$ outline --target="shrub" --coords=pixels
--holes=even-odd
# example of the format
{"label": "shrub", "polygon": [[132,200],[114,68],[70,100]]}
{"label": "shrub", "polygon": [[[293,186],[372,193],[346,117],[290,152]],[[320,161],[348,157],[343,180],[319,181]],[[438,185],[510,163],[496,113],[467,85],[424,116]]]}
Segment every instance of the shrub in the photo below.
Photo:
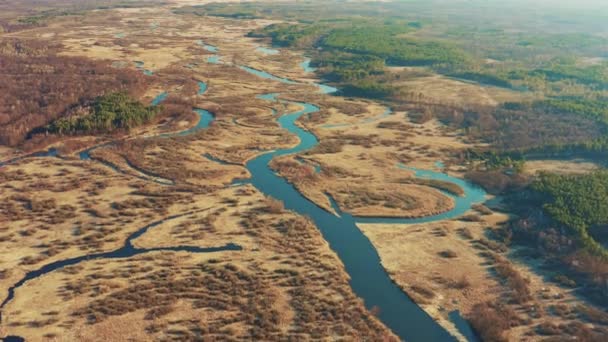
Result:
{"label": "shrub", "polygon": [[502,342],[508,341],[504,333],[510,328],[513,320],[513,315],[507,308],[495,303],[483,303],[475,306],[469,316],[469,320],[473,328],[481,338],[483,341]]}
{"label": "shrub", "polygon": [[495,260],[496,263],[495,268],[497,274],[507,285],[512,290],[511,299],[518,303],[523,303],[532,299],[528,285],[529,283],[529,279],[524,278],[512,265],[508,260],[496,255]]}
{"label": "shrub", "polygon": [[282,213],[284,210],[284,206],[283,202],[275,199],[271,197],[266,197],[264,201],[264,210],[269,213],[275,214]]}
{"label": "shrub", "polygon": [[458,289],[462,289],[460,290],[467,288],[471,286],[471,283],[466,275],[462,275],[460,279],[459,280],[450,282],[450,287],[453,288]]}
{"label": "shrub", "polygon": [[558,274],[560,275],[555,275],[553,278],[554,281],[561,285],[565,287],[573,288],[577,286],[576,281],[575,281],[564,275]]}
{"label": "shrub", "polygon": [[457,253],[451,250],[446,250],[439,252],[439,255],[444,258],[455,258],[457,257]]}
{"label": "shrub", "polygon": [[433,290],[427,287],[424,287],[420,285],[413,285],[409,288],[415,292],[421,295],[427,299],[431,299],[435,297],[435,294]]}

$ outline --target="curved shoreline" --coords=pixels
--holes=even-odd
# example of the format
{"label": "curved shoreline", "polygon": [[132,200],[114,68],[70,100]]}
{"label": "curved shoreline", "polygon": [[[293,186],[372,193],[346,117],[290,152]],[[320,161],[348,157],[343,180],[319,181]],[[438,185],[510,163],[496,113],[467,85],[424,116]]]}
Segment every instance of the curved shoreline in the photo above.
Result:
{"label": "curved shoreline", "polygon": [[[317,106],[308,103],[280,100],[288,103],[300,105],[303,109],[276,117],[280,127],[299,137],[299,143],[293,147],[264,152],[253,156],[244,163],[251,176],[248,181],[262,193],[282,201],[287,209],[311,218],[333,251],[338,255],[350,277],[350,284],[354,293],[363,300],[367,309],[380,308],[378,318],[402,339],[410,341],[451,341],[455,338],[450,334],[408,296],[393,280],[382,265],[378,252],[369,240],[357,226],[358,223],[371,223],[398,224],[403,223],[430,222],[458,216],[466,205],[457,206],[443,213],[431,216],[416,218],[373,218],[357,217],[341,211],[330,197],[330,203],[339,216],[327,211],[306,197],[294,186],[278,175],[268,166],[272,159],[279,156],[295,154],[312,148],[318,144],[316,136],[296,122],[300,117],[320,110]],[[239,250],[240,246],[229,244],[221,247],[203,248],[183,246],[165,248],[137,249],[130,243],[151,228],[171,219],[191,213],[186,213],[169,217],[145,226],[128,237],[123,247],[114,251],[69,259],[48,264],[37,270],[28,272],[25,277],[9,289],[9,296],[0,306],[0,310],[12,299],[15,290],[29,280],[40,276],[62,267],[75,264],[86,260],[102,258],[122,258],[155,251],[184,251],[196,253],[205,253],[223,250]],[[202,116],[198,124],[184,131],[162,134],[157,136],[181,136],[197,132],[202,121]],[[89,151],[112,143],[104,143],[79,153],[84,159],[89,158]],[[267,94],[260,97],[271,101],[276,99],[277,94]]]}
{"label": "curved shoreline", "polygon": [[139,229],[127,237],[122,247],[112,251],[85,255],[77,257],[56,261],[45,265],[35,270],[27,272],[24,277],[8,289],[8,295],[0,305],[0,323],[2,320],[2,311],[5,307],[14,297],[15,291],[23,285],[29,280],[43,276],[58,269],[68,266],[75,265],[81,262],[97,259],[118,259],[127,258],[142,254],[161,251],[170,251],[177,252],[184,251],[192,253],[206,253],[224,251],[235,251],[242,250],[242,247],[232,243],[227,244],[223,246],[204,248],[193,246],[180,246],[156,248],[138,248],[133,246],[132,241],[140,237],[151,229],[169,221],[179,218],[208,210],[209,208],[170,216],[151,223]]}
{"label": "curved shoreline", "polygon": [[456,340],[414,302],[396,285],[382,266],[377,252],[369,240],[356,225],[356,218],[344,212],[340,217],[324,210],[301,194],[294,186],[278,175],[268,165],[274,157],[302,152],[315,146],[319,142],[313,134],[296,124],[296,120],[303,115],[317,111],[319,108],[311,104],[303,103],[305,109],[292,113],[286,114],[278,118],[281,127],[298,136],[300,140],[297,146],[265,153],[247,162],[247,168],[252,175],[251,184],[266,195],[282,201],[286,209],[311,218],[333,250],[340,258],[350,278],[351,289],[362,299],[368,309],[379,308],[379,319],[403,340],[414,341],[451,341]]}

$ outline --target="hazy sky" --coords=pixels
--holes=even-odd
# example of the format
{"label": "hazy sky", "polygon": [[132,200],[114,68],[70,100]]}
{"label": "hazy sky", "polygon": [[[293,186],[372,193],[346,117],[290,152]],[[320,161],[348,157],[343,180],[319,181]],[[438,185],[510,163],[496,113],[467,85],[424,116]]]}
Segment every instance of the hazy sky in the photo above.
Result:
{"label": "hazy sky", "polygon": [[535,6],[542,7],[576,9],[592,9],[597,10],[602,9],[607,12],[603,13],[608,15],[608,0],[487,0],[484,2],[514,3],[523,7]]}
{"label": "hazy sky", "polygon": [[409,2],[452,3],[450,4],[459,3],[474,5],[478,5],[485,4],[499,6],[505,6],[509,7],[520,6],[523,8],[538,7],[542,7],[572,9],[585,9],[602,10],[606,12],[602,13],[608,15],[608,0],[437,0],[433,1],[423,0],[395,0],[398,1]]}

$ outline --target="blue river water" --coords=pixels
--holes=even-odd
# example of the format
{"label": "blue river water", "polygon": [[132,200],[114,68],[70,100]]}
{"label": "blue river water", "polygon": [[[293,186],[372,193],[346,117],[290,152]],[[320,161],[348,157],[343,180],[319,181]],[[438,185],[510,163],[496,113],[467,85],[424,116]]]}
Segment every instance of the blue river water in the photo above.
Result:
{"label": "blue river water", "polygon": [[[195,126],[186,130],[174,133],[167,133],[161,134],[158,136],[166,138],[176,136],[185,136],[193,133],[197,131],[208,127],[214,119],[213,114],[203,109],[195,108],[193,111],[199,115],[199,121]],[[111,143],[106,143],[97,145],[82,151],[78,155],[81,160],[90,160],[91,158],[90,154],[93,150],[111,145]],[[154,106],[158,106],[168,97],[169,93],[165,91],[156,96],[151,103]],[[204,94],[208,88],[205,82],[199,82],[199,95]],[[114,169],[115,167],[108,165]],[[143,172],[143,169],[138,171]]]}
{"label": "blue river water", "polygon": [[36,157],[54,157],[58,156],[58,151],[54,148],[47,149],[49,150],[36,152],[23,156],[14,158],[1,162],[0,163],[0,168],[6,165],[8,165],[19,161],[24,159]]}
{"label": "blue river water", "polygon": [[[77,264],[81,262],[97,259],[105,259],[128,258],[141,254],[159,251],[184,251],[192,253],[210,253],[222,251],[237,251],[243,249],[234,243],[229,243],[223,246],[204,248],[193,246],[181,246],[143,249],[135,247],[132,242],[150,230],[168,221],[193,214],[195,212],[189,212],[168,217],[145,226],[139,229],[128,237],[122,247],[113,251],[109,252],[88,255],[57,261],[46,265],[36,270],[28,272],[21,280],[9,288],[7,297],[0,305],[0,310],[14,298],[15,290],[29,280],[39,277],[64,267]],[[214,118],[211,113],[203,109],[193,109],[200,117],[199,121],[196,126],[182,132],[163,134],[159,137],[183,136],[191,134],[203,128],[207,128]],[[80,159],[86,160],[91,159],[90,153],[93,149],[112,144],[106,143],[91,148],[80,153]],[[50,149],[49,151],[36,153],[25,157],[49,156],[53,156],[57,154],[56,149]],[[168,92],[163,92],[156,97],[151,103],[156,106],[166,99]],[[11,336],[4,339],[4,341],[24,341],[20,336]],[[118,171],[116,167],[108,165]]]}
{"label": "blue river water", "polygon": [[461,334],[470,342],[481,342],[480,338],[476,335],[469,323],[461,316],[459,311],[456,310],[448,313],[448,317],[451,322],[455,324]]}
{"label": "blue river water", "polygon": [[[58,151],[54,148],[48,149],[50,150],[36,152],[28,155],[12,159],[4,162],[0,162],[0,167],[16,162],[23,159],[35,157],[57,157]],[[214,118],[212,114],[202,109],[194,109],[200,117],[199,122],[195,128],[199,129],[207,127]],[[82,160],[91,160],[90,152],[98,148],[110,145],[110,143],[104,143],[79,152],[79,158]],[[162,103],[167,98],[168,94],[167,92],[162,92],[153,99],[151,103],[152,105],[156,106]],[[192,133],[195,129],[193,128],[188,130],[188,134]],[[175,133],[177,134],[181,134],[185,132]],[[135,62],[138,63],[142,63],[143,66],[143,62]],[[206,84],[205,89],[206,91]]]}
{"label": "blue river water", "polygon": [[[239,66],[239,68],[252,74],[262,78],[277,81],[286,84],[299,84],[296,81],[271,74],[265,71],[260,70],[245,66]],[[319,88],[319,92],[325,94],[329,94],[337,92],[338,90],[337,88],[324,84],[314,83]]]}
{"label": "blue river water", "polygon": [[[219,48],[215,46],[206,44],[202,40],[198,40],[197,39],[196,44],[204,48],[206,51],[214,53],[218,53],[219,52]],[[212,64],[216,64],[220,63],[220,58],[221,57],[217,55],[218,54],[207,57],[207,62]]]}
{"label": "blue river water", "polygon": [[221,57],[217,55],[212,55],[214,56],[210,56],[207,58],[207,62],[213,64],[218,64],[220,63],[220,59]]}
{"label": "blue river water", "polygon": [[167,97],[168,96],[168,92],[162,92],[153,99],[151,103],[153,106],[157,106],[163,102]]}
{"label": "blue river water", "polygon": [[298,84],[297,82],[289,79],[276,76],[265,71],[260,70],[256,69],[246,66],[239,66],[239,68],[252,74],[265,79],[268,79],[276,81],[287,84]]}
{"label": "blue river water", "polygon": [[316,71],[316,68],[310,66],[311,62],[311,60],[309,57],[299,64],[306,73],[310,73]]}
{"label": "blue river water", "polygon": [[337,88],[324,84],[316,84],[319,88],[321,93],[325,94],[329,94],[337,92],[338,90]]}
{"label": "blue river water", "polygon": [[321,166],[308,160],[301,158],[302,157],[298,157],[294,159],[301,164],[308,165],[313,167],[313,171],[317,174],[321,172]]}
{"label": "blue river water", "polygon": [[[390,278],[381,265],[379,255],[369,240],[356,225],[360,223],[404,224],[430,222],[457,217],[469,210],[472,204],[485,201],[484,191],[464,181],[438,172],[414,169],[398,163],[397,167],[414,171],[416,177],[437,179],[452,182],[462,187],[465,192],[465,196],[453,196],[456,205],[454,209],[442,214],[418,219],[390,218],[367,218],[355,217],[336,208],[340,214],[339,216],[324,210],[306,198],[284,179],[277,175],[268,165],[273,158],[303,152],[318,145],[318,139],[311,133],[295,124],[302,115],[308,115],[319,110],[315,105],[308,103],[296,103],[304,108],[299,111],[279,116],[277,120],[281,127],[298,136],[300,143],[294,147],[267,152],[247,162],[246,166],[251,175],[250,183],[266,195],[276,198],[284,203],[285,208],[310,218],[318,228],[334,252],[338,255],[350,277],[350,284],[353,290],[364,302],[367,308],[379,308],[378,318],[403,340],[412,341],[454,341],[455,339],[407,296]],[[132,249],[130,242],[139,235],[130,237],[122,249],[110,253],[63,261],[67,264],[55,263],[28,274],[26,278],[30,279],[49,272],[57,268],[77,263],[91,257],[124,257],[145,252]],[[169,134],[163,136],[187,135],[208,126],[213,119],[213,115],[202,109],[194,109],[200,117],[199,123],[194,127],[185,131]],[[239,68],[262,77],[286,83],[293,84],[297,82],[272,75],[262,71],[246,67]],[[218,250],[235,250],[240,247],[233,245],[227,245],[217,249],[205,250],[191,250],[195,252],[210,252]],[[153,100],[152,105],[159,105],[169,93],[163,92]],[[278,94],[265,94],[258,97],[270,101],[276,101]],[[15,288],[24,283],[26,279],[11,288],[10,295],[3,305],[12,297]],[[87,150],[83,159],[90,158]],[[148,230],[153,226],[147,226],[142,229]],[[460,326],[459,331],[467,331]],[[457,325],[467,324],[458,321]],[[187,247],[177,247],[183,250]]]}
{"label": "blue river water", "polygon": [[264,100],[273,101],[277,101],[277,96],[280,94],[276,93],[270,93],[266,94],[258,95],[257,98]]}
{"label": "blue river water", "polygon": [[[351,278],[350,283],[355,293],[364,300],[367,308],[379,307],[379,318],[401,338],[408,341],[453,341],[454,337],[449,334],[403,292],[390,278],[380,263],[380,259],[374,247],[356,225],[361,219],[346,213],[337,216],[322,209],[306,198],[284,179],[277,175],[268,165],[273,158],[305,151],[317,145],[318,141],[314,135],[294,124],[299,117],[318,111],[318,107],[308,103],[296,103],[304,108],[300,111],[281,116],[278,120],[281,127],[298,136],[301,142],[295,147],[268,152],[248,162],[246,166],[252,175],[250,183],[266,195],[282,201],[286,209],[291,210],[312,219],[332,248],[339,256]],[[413,223],[417,221],[403,219],[397,222],[390,220],[378,219],[378,223]],[[275,94],[261,95],[270,100],[277,99]],[[419,221],[433,222],[438,218],[426,218]],[[424,177],[423,169],[419,174]]]}
{"label": "blue river water", "polygon": [[151,76],[155,73],[153,71],[146,69],[144,69],[144,64],[146,64],[142,61],[135,61],[136,68],[140,70],[147,76]]}
{"label": "blue river water", "polygon": [[205,50],[211,52],[216,53],[220,50],[215,46],[206,44],[202,40],[198,40],[196,43],[200,46],[202,46]]}
{"label": "blue river water", "polygon": [[199,120],[196,126],[186,130],[180,132],[174,133],[167,133],[159,135],[161,137],[185,136],[186,136],[208,127],[214,119],[213,114],[206,110],[198,108],[195,108],[193,111],[199,115]]}
{"label": "blue river water", "polygon": [[203,95],[206,92],[207,88],[207,84],[205,82],[199,81],[198,83],[199,89],[197,94],[199,95]]}
{"label": "blue river water", "polygon": [[375,218],[373,217],[367,218],[360,217],[356,220],[361,223],[403,224],[424,223],[450,219],[456,218],[466,213],[475,204],[479,204],[485,202],[486,198],[486,193],[482,188],[464,180],[450,176],[444,173],[427,170],[418,169],[406,166],[402,164],[397,164],[397,168],[414,171],[416,178],[431,179],[453,183],[462,188],[464,192],[464,196],[457,196],[447,192],[442,192],[447,196],[451,197],[454,201],[455,205],[452,210],[437,215],[420,218]]}
{"label": "blue river water", "polygon": [[[243,249],[238,245],[231,243],[221,246],[204,248],[193,246],[181,246],[153,248],[138,248],[134,246],[132,242],[150,230],[168,221],[194,214],[190,212],[184,214],[174,215],[147,225],[139,229],[128,237],[123,246],[113,251],[95,254],[91,254],[58,261],[48,264],[36,270],[28,272],[22,279],[9,288],[7,296],[0,305],[0,309],[3,309],[14,297],[15,290],[29,280],[42,276],[64,267],[74,265],[83,262],[98,259],[117,259],[128,258],[142,254],[161,251],[170,251],[179,252],[183,251],[193,253],[209,253],[225,251],[238,251]],[[2,317],[0,316],[0,322]]]}
{"label": "blue river water", "polygon": [[276,55],[280,53],[280,51],[276,49],[274,49],[263,47],[257,47],[256,50],[257,51],[262,53],[266,55]]}

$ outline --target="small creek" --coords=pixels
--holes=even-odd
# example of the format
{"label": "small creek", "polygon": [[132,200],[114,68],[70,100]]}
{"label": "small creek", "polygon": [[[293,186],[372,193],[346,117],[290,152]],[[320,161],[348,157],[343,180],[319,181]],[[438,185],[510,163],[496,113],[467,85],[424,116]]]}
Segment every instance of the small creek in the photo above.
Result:
{"label": "small creek", "polygon": [[137,69],[142,71],[146,76],[150,76],[154,75],[154,72],[150,70],[144,68],[144,64],[146,64],[142,61],[136,61],[134,62]]}
{"label": "small creek", "polygon": [[[235,244],[231,243],[218,247],[203,248],[192,246],[180,246],[161,248],[138,248],[134,247],[132,242],[144,234],[151,229],[171,220],[194,214],[198,212],[189,212],[187,213],[171,216],[144,226],[129,236],[122,247],[110,252],[91,254],[73,258],[57,261],[46,265],[36,270],[28,272],[22,279],[9,288],[7,297],[0,306],[0,310],[4,308],[14,297],[15,290],[29,280],[45,275],[63,267],[75,265],[84,261],[88,261],[98,259],[116,259],[127,258],[146,253],[162,251],[169,251],[178,252],[182,251],[194,253],[207,253],[225,251],[237,251],[243,249]],[[0,313],[0,322],[2,317]],[[205,211],[201,209],[199,212]]]}
{"label": "small creek", "polygon": [[204,43],[202,40],[198,40],[196,43],[200,46],[204,48],[206,51],[216,53],[220,50],[215,46]]}
{"label": "small creek", "polygon": [[258,47],[257,46],[256,51],[263,53],[261,54],[270,55],[276,55],[280,53],[280,51],[276,49],[269,48],[263,47]]}
{"label": "small creek", "polygon": [[212,55],[214,56],[210,56],[207,58],[207,62],[213,64],[219,64],[220,62],[220,56],[216,55]]}
{"label": "small creek", "polygon": [[[194,111],[199,117],[197,124],[193,127],[182,131],[170,133],[165,133],[153,136],[147,137],[146,138],[162,137],[167,138],[178,136],[184,136],[192,134],[199,130],[207,128],[215,118],[212,113],[203,109],[195,108]],[[81,160],[90,160],[91,158],[90,154],[93,150],[111,145],[111,142],[94,146],[86,150],[80,152],[79,156]],[[159,105],[169,96],[168,92],[162,92],[153,99],[151,103],[154,107]],[[199,88],[198,95],[203,95],[207,90],[207,84],[199,81]],[[142,170],[138,170],[139,172],[143,172]]]}
{"label": "small creek", "polygon": [[408,224],[425,223],[451,219],[461,216],[471,209],[473,205],[485,202],[486,197],[486,193],[482,188],[464,180],[450,176],[444,173],[428,170],[424,170],[406,166],[400,163],[395,166],[400,169],[413,171],[415,177],[423,179],[429,179],[453,183],[459,186],[464,192],[464,196],[458,196],[448,192],[442,191],[443,194],[450,197],[454,200],[454,208],[441,214],[419,218],[393,218],[371,217],[358,217],[356,222],[363,223],[394,224]]}
{"label": "small creek", "polygon": [[[301,83],[290,79],[277,76],[261,70],[256,69],[246,66],[239,66],[239,68],[245,71],[262,78],[280,82],[286,84],[299,84]],[[318,87],[320,93],[325,94],[329,94],[337,92],[339,90],[336,88],[325,84],[315,83],[313,84]]]}
{"label": "small creek", "polygon": [[58,151],[54,148],[50,148],[49,150],[45,151],[40,151],[36,152],[26,155],[14,158],[1,162],[0,163],[0,168],[7,165],[12,164],[21,160],[30,158],[43,157],[57,157],[58,155]]}
{"label": "small creek", "polygon": [[[146,253],[164,251],[199,253],[208,253],[224,251],[237,251],[243,249],[239,246],[230,242],[224,246],[203,248],[192,246],[180,246],[161,248],[135,248],[132,242],[153,228],[171,220],[201,212],[209,209],[204,209],[168,217],[145,226],[139,229],[128,237],[122,247],[110,252],[91,254],[73,258],[57,261],[46,265],[36,270],[28,272],[22,279],[9,288],[7,296],[0,306],[0,322],[2,318],[1,310],[14,298],[15,290],[22,286],[27,281],[47,274],[64,267],[74,265],[86,261],[97,259],[114,259],[127,258]],[[180,132],[163,134],[158,136],[162,137],[183,136],[191,134],[201,129],[207,128],[214,119],[214,116],[208,111],[201,109],[194,109],[200,118],[196,126]],[[41,157],[56,156],[58,152],[54,149],[50,149],[49,151],[39,152],[13,160],[14,161],[29,157]],[[110,145],[111,142],[93,147],[80,153],[80,159],[86,160],[91,159],[90,153],[93,149]],[[169,94],[167,92],[163,92],[153,99],[152,104],[156,106],[163,102]],[[14,336],[9,336],[3,339],[5,341],[23,341],[22,337]],[[208,87],[201,81],[199,84],[200,88],[199,95],[204,93]],[[115,170],[120,171],[114,166],[110,164],[109,166]]]}

